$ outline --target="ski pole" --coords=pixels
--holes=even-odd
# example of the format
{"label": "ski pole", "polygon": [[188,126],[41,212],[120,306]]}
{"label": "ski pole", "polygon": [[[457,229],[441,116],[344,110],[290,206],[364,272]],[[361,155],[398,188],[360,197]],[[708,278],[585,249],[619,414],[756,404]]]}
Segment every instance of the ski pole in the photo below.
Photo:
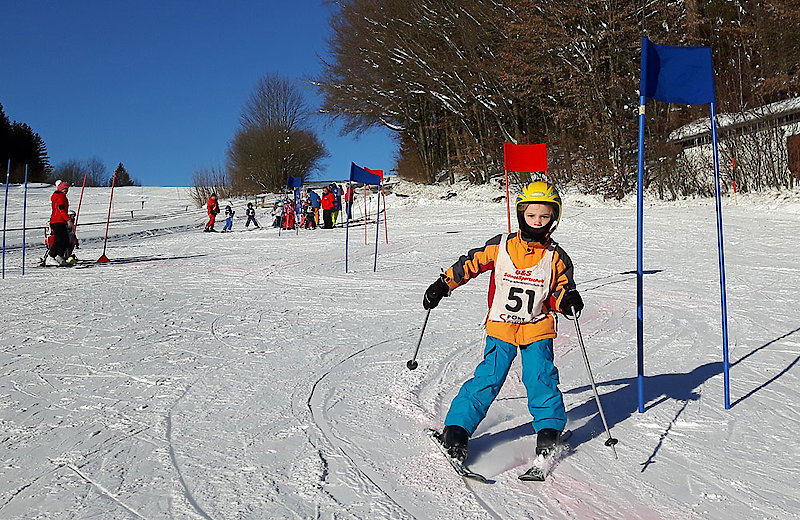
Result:
{"label": "ski pole", "polygon": [[574,307],[575,306],[571,306],[572,314],[574,318],[577,336],[583,357],[588,376],[590,380],[597,406],[608,438],[605,442],[605,445],[611,447],[616,460],[618,457],[615,447],[619,440],[614,438],[611,435],[600,400],[596,385],[592,373],[587,353],[584,344],[578,320],[579,316]]}
{"label": "ski pole", "polygon": [[407,362],[407,366],[409,370],[415,370],[418,366],[416,359],[418,353],[428,320],[430,315],[431,309],[428,309],[422,326],[420,334],[412,359]]}

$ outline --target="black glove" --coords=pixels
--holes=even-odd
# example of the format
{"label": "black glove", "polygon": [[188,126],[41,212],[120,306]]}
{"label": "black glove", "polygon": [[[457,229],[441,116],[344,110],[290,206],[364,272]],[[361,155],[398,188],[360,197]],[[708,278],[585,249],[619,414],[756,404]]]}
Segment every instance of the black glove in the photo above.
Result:
{"label": "black glove", "polygon": [[561,308],[564,315],[571,316],[573,307],[576,312],[577,313],[581,312],[584,307],[583,301],[578,291],[574,289],[572,289],[565,294],[561,303]]}
{"label": "black glove", "polygon": [[424,309],[429,310],[435,308],[439,303],[442,297],[449,296],[450,289],[443,279],[441,277],[432,284],[429,287],[426,291],[423,300],[423,305]]}

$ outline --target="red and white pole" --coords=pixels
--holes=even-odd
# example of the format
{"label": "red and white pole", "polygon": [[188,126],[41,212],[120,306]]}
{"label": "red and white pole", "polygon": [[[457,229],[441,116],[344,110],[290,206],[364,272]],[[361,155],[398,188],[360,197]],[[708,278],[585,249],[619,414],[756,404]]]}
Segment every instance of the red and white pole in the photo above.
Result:
{"label": "red and white pole", "polygon": [[115,178],[116,174],[115,171],[112,177],[112,181],[110,199],[108,212],[106,232],[105,231],[104,247],[102,256],[97,260],[98,263],[102,263],[109,262],[109,260],[105,253],[106,253],[109,226],[110,222],[110,216],[112,207],[114,187],[115,183]]}
{"label": "red and white pole", "polygon": [[77,225],[80,213],[86,182],[87,176],[85,172],[83,180],[82,188],[79,200],[78,208],[77,210],[73,228],[73,232],[77,230]]}

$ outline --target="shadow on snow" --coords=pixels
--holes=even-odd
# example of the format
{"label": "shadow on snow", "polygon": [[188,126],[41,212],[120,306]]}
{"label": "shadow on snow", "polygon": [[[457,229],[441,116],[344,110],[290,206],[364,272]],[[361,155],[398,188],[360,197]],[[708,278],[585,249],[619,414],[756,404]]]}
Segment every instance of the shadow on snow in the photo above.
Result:
{"label": "shadow on snow", "polygon": [[207,254],[192,254],[194,255],[171,256],[141,256],[111,259],[107,262],[103,262],[80,260],[76,267],[83,268],[112,264],[125,264],[151,262],[157,261],[176,260],[204,257]]}
{"label": "shadow on snow", "polygon": [[[675,423],[691,401],[697,400],[702,396],[698,391],[705,382],[723,372],[723,362],[714,362],[702,365],[686,373],[663,374],[644,377],[644,387],[646,410],[650,410],[670,400],[683,403],[661,436],[652,453],[642,465],[642,473],[654,462],[656,456]],[[631,377],[597,383],[598,389],[605,386],[620,387],[606,393],[599,392],[610,430],[638,412],[638,386],[636,377]],[[569,442],[571,450],[599,435],[606,434],[589,384],[567,390],[565,394],[589,393],[590,398],[567,411],[568,420],[573,423],[591,416],[583,425],[574,430]],[[527,422],[499,432],[483,434],[471,440],[471,454],[478,455],[488,451],[494,446],[534,435],[532,423]],[[785,374],[800,361],[800,355],[779,373],[732,403],[734,407],[769,385]],[[734,367],[758,352],[800,331],[799,327],[758,347],[730,365]],[[525,399],[524,396],[504,399]]]}

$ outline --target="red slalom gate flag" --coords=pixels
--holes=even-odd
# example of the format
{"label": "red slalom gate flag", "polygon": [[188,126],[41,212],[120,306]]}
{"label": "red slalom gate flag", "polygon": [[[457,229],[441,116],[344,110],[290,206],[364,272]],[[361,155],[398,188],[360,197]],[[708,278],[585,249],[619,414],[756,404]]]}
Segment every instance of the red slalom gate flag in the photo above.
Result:
{"label": "red slalom gate flag", "polygon": [[509,143],[504,143],[504,169],[519,172],[532,172],[547,171],[547,157],[546,144],[520,145]]}
{"label": "red slalom gate flag", "polygon": [[383,180],[384,176],[384,171],[382,170],[374,170],[367,168],[363,168],[367,171],[372,174],[377,175]]}
{"label": "red slalom gate flag", "polygon": [[510,199],[508,173],[509,170],[519,172],[535,172],[544,171],[547,176],[547,159],[546,144],[522,145],[510,143],[504,143],[503,148],[507,207],[508,229],[509,233],[511,232]]}

